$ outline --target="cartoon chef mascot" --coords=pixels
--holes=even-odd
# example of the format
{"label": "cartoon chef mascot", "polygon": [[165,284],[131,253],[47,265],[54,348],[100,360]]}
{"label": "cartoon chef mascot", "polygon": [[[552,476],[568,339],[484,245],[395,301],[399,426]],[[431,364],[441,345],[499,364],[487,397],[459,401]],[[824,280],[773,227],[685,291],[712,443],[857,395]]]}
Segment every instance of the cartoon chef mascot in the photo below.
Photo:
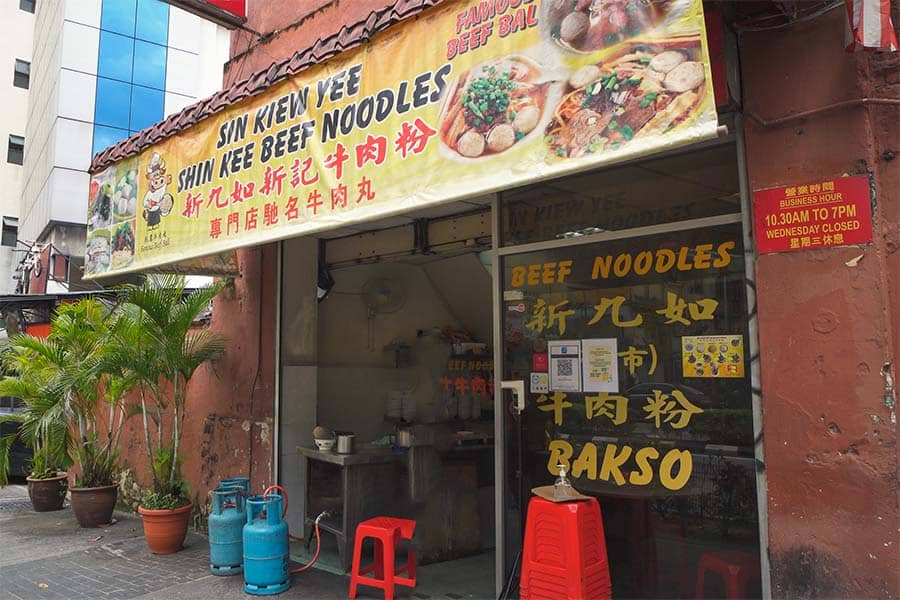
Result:
{"label": "cartoon chef mascot", "polygon": [[166,193],[166,187],[172,180],[171,174],[167,175],[165,162],[160,156],[158,152],[153,152],[146,174],[149,190],[143,198],[144,216],[149,229],[155,229],[160,224],[161,216],[167,215],[171,210],[174,202],[171,194]]}

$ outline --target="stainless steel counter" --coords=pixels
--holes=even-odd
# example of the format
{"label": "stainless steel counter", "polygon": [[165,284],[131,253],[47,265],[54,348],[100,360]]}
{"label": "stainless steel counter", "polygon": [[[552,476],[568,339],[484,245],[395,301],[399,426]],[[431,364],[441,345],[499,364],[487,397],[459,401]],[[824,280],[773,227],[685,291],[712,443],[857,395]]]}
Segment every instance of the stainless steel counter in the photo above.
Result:
{"label": "stainless steel counter", "polygon": [[[364,447],[351,454],[341,454],[331,451],[321,451],[316,448],[297,446],[297,452],[308,459],[336,465],[341,471],[341,504],[340,513],[332,515],[319,523],[322,529],[335,535],[342,567],[346,573],[350,565],[352,546],[357,525],[363,520],[384,514],[382,504],[394,497],[397,478],[398,464],[406,459],[406,453],[393,452],[390,448]],[[316,483],[307,477],[307,494],[317,494]],[[307,525],[313,522],[315,515],[306,514]]]}
{"label": "stainless steel counter", "polygon": [[321,451],[316,448],[298,446],[297,451],[302,455],[310,459],[326,462],[340,466],[386,463],[405,459],[405,453],[392,451],[392,448],[375,448],[371,449],[367,448],[362,449],[351,454],[340,454],[333,451]]}

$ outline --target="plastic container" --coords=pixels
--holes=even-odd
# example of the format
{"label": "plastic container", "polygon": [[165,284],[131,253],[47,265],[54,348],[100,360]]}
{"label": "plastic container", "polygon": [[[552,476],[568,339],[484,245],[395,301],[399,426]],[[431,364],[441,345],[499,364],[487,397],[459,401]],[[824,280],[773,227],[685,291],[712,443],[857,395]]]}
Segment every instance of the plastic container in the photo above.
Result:
{"label": "plastic container", "polygon": [[574,598],[589,598],[599,600],[609,600],[611,596],[611,582],[600,506],[595,498],[566,502],[552,502],[536,496],[531,498],[528,508],[523,548],[520,587],[521,600],[566,600]]}

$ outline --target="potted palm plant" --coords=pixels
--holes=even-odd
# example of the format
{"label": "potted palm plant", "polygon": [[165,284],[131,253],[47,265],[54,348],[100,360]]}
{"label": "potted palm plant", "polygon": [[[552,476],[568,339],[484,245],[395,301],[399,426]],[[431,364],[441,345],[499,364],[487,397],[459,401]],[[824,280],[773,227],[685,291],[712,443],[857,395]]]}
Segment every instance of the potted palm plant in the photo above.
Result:
{"label": "potted palm plant", "polygon": [[126,415],[122,399],[125,388],[118,382],[124,378],[106,370],[102,359],[110,339],[109,322],[111,310],[96,299],[83,299],[76,303],[61,305],[54,316],[45,348],[57,368],[60,390],[64,397],[70,423],[72,446],[71,454],[78,468],[74,485],[70,490],[73,511],[81,527],[96,527],[110,522],[118,496],[117,475],[119,442]]}
{"label": "potted palm plant", "polygon": [[123,386],[116,384],[116,378],[103,370],[102,356],[109,337],[107,322],[110,312],[106,306],[94,299],[84,299],[76,303],[60,305],[52,319],[50,332],[46,340],[21,335],[11,344],[10,353],[20,376],[18,385],[8,380],[11,391],[35,381],[41,381],[41,398],[46,407],[32,400],[32,404],[45,408],[42,418],[47,422],[56,419],[52,427],[65,429],[63,443],[76,468],[75,484],[70,490],[73,511],[81,527],[96,527],[110,522],[117,497],[116,473],[119,439],[126,414],[121,401]]}
{"label": "potted palm plant", "polygon": [[184,541],[192,507],[186,483],[181,476],[181,440],[184,424],[188,384],[199,366],[218,360],[225,353],[224,339],[205,328],[194,327],[194,322],[224,285],[222,283],[186,292],[183,276],[149,276],[140,284],[123,287],[118,313],[112,325],[113,344],[106,365],[134,382],[135,413],[141,416],[152,486],[145,493],[139,507],[148,546],[153,554],[177,553]]}
{"label": "potted palm plant", "polygon": [[5,372],[13,374],[0,379],[0,395],[16,397],[24,401],[24,410],[0,416],[0,422],[12,422],[18,424],[15,431],[0,438],[0,487],[8,484],[9,466],[9,453],[17,437],[32,449],[31,472],[27,479],[29,496],[36,513],[62,509],[67,490],[67,475],[64,470],[72,463],[66,451],[68,431],[66,419],[61,401],[50,384],[49,371],[41,366],[39,357],[34,357],[21,343],[26,336],[18,335],[11,338],[2,360]]}

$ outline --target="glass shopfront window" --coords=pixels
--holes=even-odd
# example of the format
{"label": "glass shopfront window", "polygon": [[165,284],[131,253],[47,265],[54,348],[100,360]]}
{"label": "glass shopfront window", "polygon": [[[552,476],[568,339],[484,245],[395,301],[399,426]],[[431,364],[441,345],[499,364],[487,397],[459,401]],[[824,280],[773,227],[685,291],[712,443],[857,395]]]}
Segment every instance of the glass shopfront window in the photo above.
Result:
{"label": "glass shopfront window", "polygon": [[[741,225],[734,223],[504,256],[503,264],[504,314],[504,379],[523,379],[529,389],[524,415],[508,420],[507,439],[522,441],[509,445],[510,490],[520,485],[513,479],[521,448],[522,490],[553,483],[558,464],[564,465],[578,491],[598,497],[602,509],[614,598],[696,597],[699,567],[710,556],[746,561],[753,572],[744,592],[748,597],[759,596],[758,537],[747,311]],[[705,597],[725,597],[721,578],[709,577],[703,585]],[[512,504],[526,506],[527,497]]]}
{"label": "glass shopfront window", "polygon": [[708,148],[543,182],[501,194],[501,244],[506,246],[569,238],[604,232],[611,232],[740,212],[740,197],[736,161],[736,150],[734,144],[723,144]]}

